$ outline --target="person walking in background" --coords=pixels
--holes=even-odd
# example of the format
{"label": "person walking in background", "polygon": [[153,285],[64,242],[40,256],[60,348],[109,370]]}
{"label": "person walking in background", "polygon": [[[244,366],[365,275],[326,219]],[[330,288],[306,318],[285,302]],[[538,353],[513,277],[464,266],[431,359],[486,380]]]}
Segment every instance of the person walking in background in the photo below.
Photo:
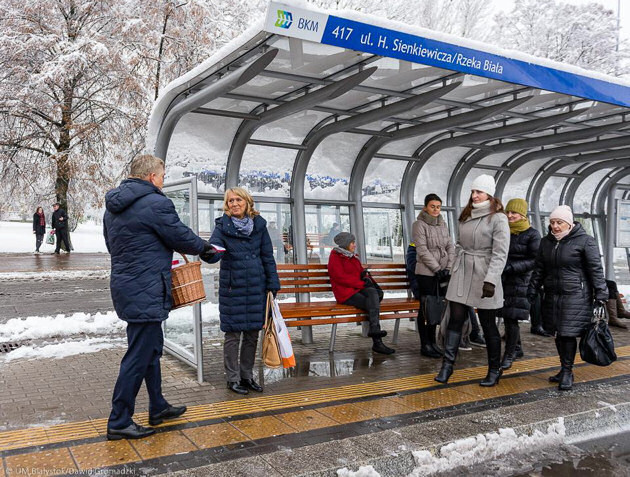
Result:
{"label": "person walking in background", "polygon": [[60,254],[61,242],[63,241],[65,249],[67,253],[71,252],[68,235],[68,218],[65,210],[61,208],[59,203],[53,204],[52,227],[54,229],[56,237],[56,245],[55,254]]}
{"label": "person walking in background", "polygon": [[501,375],[501,339],[496,323],[497,310],[503,306],[503,292],[501,278],[508,254],[510,229],[501,201],[495,197],[495,182],[491,175],[480,175],[472,182],[470,199],[459,217],[459,238],[456,249],[456,257],[446,296],[450,309],[450,318],[445,340],[445,347],[442,367],[435,380],[445,384],[451,376],[461,337],[463,324],[468,317],[468,306],[477,308],[486,343],[488,362],[488,374],[480,384],[484,386],[493,386],[497,384]]}
{"label": "person walking in background", "polygon": [[551,317],[554,328],[556,345],[560,360],[561,368],[559,373],[549,378],[549,382],[557,382],[560,390],[571,390],[573,383],[573,366],[577,348],[577,337],[581,337],[590,325],[593,317],[594,305],[605,306],[609,294],[604,277],[599,248],[594,238],[587,234],[579,222],[574,222],[572,210],[566,205],[560,205],[553,210],[550,216],[549,233],[542,239],[529,286],[527,295],[531,303],[542,286],[544,290],[542,306],[544,314]]}
{"label": "person walking in background", "polygon": [[436,194],[428,194],[424,200],[424,207],[419,214],[412,227],[412,236],[416,251],[416,257],[415,276],[419,292],[421,304],[418,314],[417,322],[421,345],[420,354],[432,358],[441,358],[442,354],[436,346],[436,328],[439,323],[429,323],[429,317],[424,316],[422,302],[426,300],[427,296],[444,296],[454,261],[454,245],[445,222],[441,214],[442,199]]}
{"label": "person walking in background", "polygon": [[144,379],[149,395],[149,425],[159,425],[163,420],[178,417],[186,411],[186,406],[175,407],[169,404],[162,394],[160,360],[163,349],[162,321],[167,319],[172,305],[171,290],[171,265],[174,250],[182,253],[200,255],[203,260],[211,247],[180,221],[173,203],[162,192],[164,176],[164,161],[151,155],[140,155],[131,162],[129,179],[122,181],[120,185],[106,194],[106,207],[103,230],[107,248],[111,255],[111,272],[110,285],[113,304],[118,317],[126,322],[128,348],[121,362],[119,375],[113,391],[112,408],[107,427],[107,439],[112,440],[142,438],[153,434],[156,430],[138,425],[133,420],[136,396]]}
{"label": "person walking in background", "polygon": [[383,297],[383,293],[369,277],[364,269],[356,252],[356,239],[353,234],[346,232],[341,232],[333,238],[336,245],[330,253],[328,264],[328,269],[332,290],[337,302],[355,307],[364,310],[368,313],[369,328],[368,335],[373,341],[372,351],[387,355],[396,351],[386,346],[381,339],[387,335],[386,330],[381,330],[380,323],[380,302]]}
{"label": "person walking in background", "polygon": [[225,333],[224,348],[224,363],[228,389],[238,394],[248,394],[249,390],[262,393],[263,389],[254,379],[253,370],[259,333],[264,324],[267,293],[272,292],[274,296],[280,289],[272,243],[266,222],[255,208],[252,196],[244,188],[236,187],[225,190],[223,207],[224,214],[215,220],[215,228],[210,239],[210,244],[222,247],[226,251],[216,254],[210,259],[210,263],[221,261],[219,279],[219,301],[220,329]]}
{"label": "person walking in background", "polygon": [[527,298],[527,292],[541,238],[539,232],[531,226],[527,217],[528,205],[524,199],[515,198],[508,202],[505,209],[508,219],[510,231],[510,245],[506,265],[502,275],[502,281],[504,296],[502,315],[504,321],[506,342],[504,355],[501,366],[504,369],[509,369],[516,358],[516,350],[520,339],[519,320],[524,321],[528,319],[530,312],[530,304]]}
{"label": "person walking in background", "polygon": [[41,253],[40,250],[41,245],[43,242],[45,234],[46,225],[44,212],[42,206],[37,207],[36,211],[33,216],[33,232],[36,236],[36,246],[35,253]]}

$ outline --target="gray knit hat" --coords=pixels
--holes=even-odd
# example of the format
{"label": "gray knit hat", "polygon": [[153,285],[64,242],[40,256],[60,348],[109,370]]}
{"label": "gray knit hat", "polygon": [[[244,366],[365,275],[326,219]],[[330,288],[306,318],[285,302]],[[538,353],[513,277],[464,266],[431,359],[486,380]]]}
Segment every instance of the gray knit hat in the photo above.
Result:
{"label": "gray knit hat", "polygon": [[351,243],[356,241],[356,239],[354,235],[348,232],[341,232],[335,236],[333,240],[338,246],[342,248],[347,249]]}

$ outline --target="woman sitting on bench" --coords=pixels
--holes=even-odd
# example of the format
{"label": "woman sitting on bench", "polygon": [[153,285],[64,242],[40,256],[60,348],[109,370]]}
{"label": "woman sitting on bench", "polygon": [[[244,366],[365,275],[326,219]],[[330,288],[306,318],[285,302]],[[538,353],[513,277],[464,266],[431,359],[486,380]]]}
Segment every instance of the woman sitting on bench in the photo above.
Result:
{"label": "woman sitting on bench", "polygon": [[356,252],[356,241],[355,236],[347,232],[341,232],[334,237],[334,241],[337,246],[331,251],[328,264],[328,270],[333,293],[338,303],[354,306],[368,312],[369,328],[368,336],[373,340],[372,351],[383,354],[391,354],[396,351],[388,347],[383,343],[382,338],[388,333],[380,329],[380,302],[383,296],[382,290],[378,288],[363,268],[360,260]]}

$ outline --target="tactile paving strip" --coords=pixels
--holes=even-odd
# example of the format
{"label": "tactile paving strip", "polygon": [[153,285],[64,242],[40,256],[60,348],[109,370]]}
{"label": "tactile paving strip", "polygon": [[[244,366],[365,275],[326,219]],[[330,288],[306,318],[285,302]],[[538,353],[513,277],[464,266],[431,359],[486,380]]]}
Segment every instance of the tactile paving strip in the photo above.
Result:
{"label": "tactile paving strip", "polygon": [[[168,426],[257,413],[265,411],[297,408],[301,406],[318,404],[398,393],[405,391],[420,390],[439,385],[433,379],[435,374],[426,374],[395,379],[329,388],[238,400],[225,401],[190,407],[186,414],[176,421],[169,421],[161,426]],[[64,424],[47,427],[4,432],[0,433],[0,451],[24,448],[55,443],[80,440],[106,434],[107,419],[97,419],[95,420]],[[601,379],[630,372],[630,363],[616,362],[611,367],[601,368],[588,366],[576,369],[576,381]],[[558,367],[558,358],[553,356],[515,362],[514,366],[504,374],[503,382],[509,382],[504,379],[514,374]],[[456,369],[448,384],[460,383],[484,378],[488,369],[484,366],[470,368]],[[450,402],[452,406],[463,400],[461,395],[448,397],[449,391],[438,390],[430,391],[434,395],[432,400],[424,401],[425,398],[416,398],[433,407],[441,407],[434,404]],[[630,357],[630,345],[616,349],[618,357]],[[136,416],[139,423],[146,423],[148,418],[146,412]],[[495,393],[498,388],[489,388],[488,394]],[[419,410],[417,403],[407,407]],[[475,396],[479,396],[478,384],[476,388]],[[408,403],[399,401],[403,406]],[[582,363],[578,358],[576,364]],[[503,394],[514,394],[509,391]],[[356,409],[364,412],[368,410]]]}

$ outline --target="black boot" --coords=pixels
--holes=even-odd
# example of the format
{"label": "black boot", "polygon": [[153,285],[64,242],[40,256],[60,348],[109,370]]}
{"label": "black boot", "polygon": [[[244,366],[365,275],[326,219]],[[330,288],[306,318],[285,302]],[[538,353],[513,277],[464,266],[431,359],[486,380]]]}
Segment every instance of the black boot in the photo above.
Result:
{"label": "black boot", "polygon": [[440,358],[441,354],[434,351],[431,345],[431,342],[429,336],[429,326],[422,321],[422,317],[418,316],[418,331],[420,338],[421,346],[420,350],[420,354],[432,358]]}
{"label": "black boot", "polygon": [[524,357],[524,355],[521,344],[520,339],[519,337],[519,340],[516,346],[514,354],[514,360],[519,359]]}
{"label": "black boot", "polygon": [[[548,381],[552,383],[557,383],[560,381],[560,377],[562,373],[562,370],[555,375],[548,377]],[[555,343],[559,358],[561,355],[561,350],[559,337],[556,337],[554,341],[555,341]]]}
{"label": "black boot", "polygon": [[499,381],[503,371],[502,367],[497,369],[489,369],[487,374],[485,378],[480,382],[480,386],[489,387],[495,386]]}
{"label": "black boot", "polygon": [[562,337],[560,342],[561,350],[561,356],[560,356],[562,368],[559,378],[559,383],[558,390],[571,390],[572,388],[574,379],[572,370],[577,349],[577,338],[572,338]]}
{"label": "black boot", "polygon": [[444,346],[444,353],[442,366],[438,374],[434,379],[436,381],[442,383],[447,383],[453,371],[453,367],[457,354],[461,337],[461,332],[449,330],[447,329]]}
{"label": "black boot", "polygon": [[386,336],[387,336],[387,331],[378,329],[379,330],[370,330],[368,333],[368,337],[373,338],[382,338]]}
{"label": "black boot", "polygon": [[506,340],[504,357],[501,363],[501,368],[505,370],[510,369],[515,359],[516,348],[519,340],[519,332],[518,321],[506,318],[504,319],[505,325],[505,336]]}
{"label": "black boot", "polygon": [[373,343],[372,350],[377,353],[388,355],[395,353],[394,349],[388,347],[383,343],[382,338],[378,337],[373,337]]}

